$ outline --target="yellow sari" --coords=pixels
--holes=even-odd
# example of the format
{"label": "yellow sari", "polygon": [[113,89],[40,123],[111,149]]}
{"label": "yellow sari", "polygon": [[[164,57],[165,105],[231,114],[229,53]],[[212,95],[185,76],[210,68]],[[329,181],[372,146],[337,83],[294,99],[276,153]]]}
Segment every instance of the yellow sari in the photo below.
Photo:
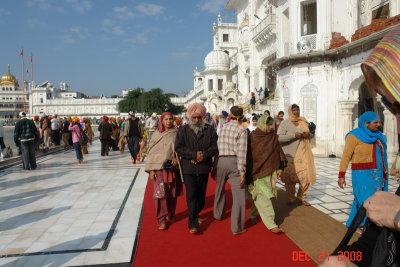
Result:
{"label": "yellow sari", "polygon": [[[294,159],[294,164],[295,170],[297,177],[301,184],[315,184],[316,180],[316,173],[314,161],[312,151],[312,147],[311,142],[309,138],[305,139],[300,139],[299,142]],[[289,107],[289,120],[292,122],[298,122],[299,126],[303,129],[304,132],[309,132],[308,123],[305,118],[300,116],[298,117],[294,116],[292,112],[291,107]]]}

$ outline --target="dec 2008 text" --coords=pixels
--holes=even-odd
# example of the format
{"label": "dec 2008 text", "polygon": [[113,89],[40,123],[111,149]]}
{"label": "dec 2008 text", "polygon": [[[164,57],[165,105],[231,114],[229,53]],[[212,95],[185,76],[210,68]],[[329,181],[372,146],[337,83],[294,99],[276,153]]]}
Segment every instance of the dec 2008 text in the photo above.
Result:
{"label": "dec 2008 text", "polygon": [[[362,259],[362,252],[360,251],[344,251],[346,252],[339,251],[337,256],[337,260],[340,261],[361,261]],[[293,262],[297,262],[312,261],[311,256],[310,258],[311,251],[292,251],[292,260]],[[327,251],[318,251],[318,256],[317,261],[321,262],[325,260],[325,259],[329,259],[331,255],[331,252]]]}

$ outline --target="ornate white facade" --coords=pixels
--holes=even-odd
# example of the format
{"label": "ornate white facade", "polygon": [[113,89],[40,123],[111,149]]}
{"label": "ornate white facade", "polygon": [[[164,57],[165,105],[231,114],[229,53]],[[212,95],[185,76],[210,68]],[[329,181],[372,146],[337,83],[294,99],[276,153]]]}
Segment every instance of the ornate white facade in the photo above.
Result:
{"label": "ornate white facade", "polygon": [[[273,115],[282,110],[286,113],[291,103],[299,104],[303,116],[317,124],[316,138],[317,144],[314,152],[321,155],[342,155],[345,134],[354,127],[358,116],[365,111],[373,109],[379,112],[385,125],[384,131],[389,140],[388,146],[390,155],[394,155],[397,145],[396,124],[392,115],[384,109],[379,100],[370,95],[360,68],[360,63],[367,57],[371,50],[389,30],[389,28],[368,35],[351,42],[353,34],[359,29],[370,24],[373,18],[392,17],[400,14],[400,0],[228,0],[225,9],[235,10],[237,23],[223,23],[221,16],[213,26],[214,50],[207,55],[205,62],[205,71],[194,71],[194,88],[186,97],[172,98],[173,103],[187,105],[193,102],[203,102],[211,113],[227,110],[235,103],[248,107],[251,92],[255,92],[255,88],[261,87],[270,91],[271,97],[262,104],[258,103],[256,107],[257,113],[269,108]],[[329,49],[332,38],[339,34],[350,42],[337,48]],[[225,50],[226,56],[221,55]]]}
{"label": "ornate white facade", "polygon": [[80,92],[69,91],[69,86],[65,83],[60,83],[60,89],[54,87],[51,83],[47,82],[37,85],[33,81],[30,85],[29,112],[29,116],[40,115],[44,113],[50,115],[57,114],[61,116],[95,117],[98,118],[104,115],[111,116],[119,116],[120,113],[117,111],[118,103],[122,98],[109,98],[105,97],[93,98],[83,98]]}

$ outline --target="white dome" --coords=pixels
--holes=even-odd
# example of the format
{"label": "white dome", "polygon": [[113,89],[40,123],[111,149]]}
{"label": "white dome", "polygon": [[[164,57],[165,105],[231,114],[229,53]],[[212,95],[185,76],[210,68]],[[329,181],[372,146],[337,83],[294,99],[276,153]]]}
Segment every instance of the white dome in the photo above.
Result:
{"label": "white dome", "polygon": [[206,70],[229,70],[230,64],[230,62],[229,55],[225,52],[221,50],[213,50],[207,55],[204,61],[205,69]]}

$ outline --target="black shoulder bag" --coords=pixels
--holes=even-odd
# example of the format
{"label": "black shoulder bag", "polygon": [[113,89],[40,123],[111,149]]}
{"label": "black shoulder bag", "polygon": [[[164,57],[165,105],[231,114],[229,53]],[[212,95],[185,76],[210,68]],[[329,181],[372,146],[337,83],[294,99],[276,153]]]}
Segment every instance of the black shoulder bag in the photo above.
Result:
{"label": "black shoulder bag", "polygon": [[[361,206],[341,242],[332,254],[337,256],[339,252],[350,251],[354,251],[354,247],[357,247],[358,243],[363,243],[361,247],[367,244],[366,251],[362,251],[362,256],[363,266],[380,266],[397,267],[400,263],[400,243],[396,236],[398,237],[400,233],[385,227],[379,227],[368,219],[365,225],[366,228],[360,239],[350,246],[347,245],[360,224],[366,216],[366,209],[362,206]],[[396,192],[396,195],[400,195],[400,185]],[[371,256],[369,252],[373,252]]]}

